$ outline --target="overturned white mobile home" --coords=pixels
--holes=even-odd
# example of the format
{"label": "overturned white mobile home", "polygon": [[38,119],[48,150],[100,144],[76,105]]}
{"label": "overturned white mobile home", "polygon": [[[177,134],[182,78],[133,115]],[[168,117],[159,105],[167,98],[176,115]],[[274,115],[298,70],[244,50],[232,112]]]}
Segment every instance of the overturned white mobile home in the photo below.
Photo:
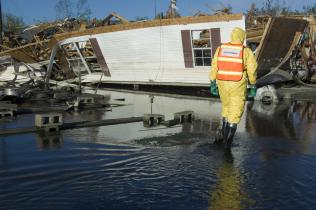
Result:
{"label": "overturned white mobile home", "polygon": [[[55,53],[57,53],[59,47],[65,56],[70,69],[77,75],[81,75],[82,82],[98,82],[102,73],[106,76],[102,77],[102,82],[128,84],[144,84],[177,85],[184,86],[197,85],[201,86],[209,84],[208,73],[210,69],[212,56],[220,43],[230,41],[230,31],[235,27],[239,27],[245,29],[245,21],[243,15],[239,14],[232,15],[224,15],[193,17],[186,17],[171,19],[165,19],[142,22],[127,23],[123,24],[89,29],[82,31],[67,33],[54,36],[56,44],[51,57],[51,61],[56,58]],[[52,62],[48,69],[51,70]]]}

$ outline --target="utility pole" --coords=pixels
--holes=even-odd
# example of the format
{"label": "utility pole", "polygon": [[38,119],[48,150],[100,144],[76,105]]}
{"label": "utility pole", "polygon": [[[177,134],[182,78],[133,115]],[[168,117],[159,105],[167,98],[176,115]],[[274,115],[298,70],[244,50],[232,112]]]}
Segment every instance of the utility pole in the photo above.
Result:
{"label": "utility pole", "polygon": [[154,18],[156,18],[157,14],[157,2],[156,1],[158,0],[154,0],[154,5],[155,3],[154,8],[155,6],[154,10],[155,8],[155,13]]}
{"label": "utility pole", "polygon": [[170,3],[167,13],[166,17],[167,16],[169,18],[175,18],[177,13],[176,12],[177,7],[176,6],[177,0],[171,0]]}

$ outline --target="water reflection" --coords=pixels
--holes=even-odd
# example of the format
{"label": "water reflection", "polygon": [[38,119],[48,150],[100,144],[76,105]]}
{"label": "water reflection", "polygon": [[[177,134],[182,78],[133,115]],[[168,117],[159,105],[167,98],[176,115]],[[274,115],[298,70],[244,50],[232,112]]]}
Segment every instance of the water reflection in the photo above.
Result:
{"label": "water reflection", "polygon": [[[260,150],[261,158],[264,160],[273,160],[281,156],[288,155],[311,153],[309,154],[316,154],[316,150],[311,145],[315,144],[314,140],[316,135],[315,128],[315,104],[307,101],[298,102],[284,101],[279,104],[270,104],[266,105],[259,102],[256,102],[248,104],[248,108],[246,122],[247,131],[253,138],[257,140],[252,146],[252,150],[256,151]],[[261,139],[265,141],[258,141]]]}
{"label": "water reflection", "polygon": [[[85,128],[74,131],[65,131],[66,135],[71,137],[76,140],[85,142],[90,141],[90,136],[94,136],[95,142],[102,143],[113,143],[117,144],[134,142],[135,140],[144,139],[149,139],[154,137],[161,138],[186,132],[196,132],[197,130],[204,135],[211,135],[220,123],[220,103],[216,101],[200,100],[189,98],[177,98],[153,95],[131,94],[116,92],[111,92],[111,98],[124,98],[125,106],[113,107],[112,111],[110,112],[95,114],[95,117],[102,117],[102,119],[124,118],[129,117],[142,116],[149,113],[156,114],[160,114],[165,116],[165,120],[170,122],[170,124],[165,126],[148,127],[144,127],[142,123],[134,123],[111,126],[97,127],[92,132]],[[174,114],[188,110],[193,111],[195,119],[192,124],[186,124],[176,125],[171,122],[174,118]],[[95,120],[92,116],[89,120]]]}
{"label": "water reflection", "polygon": [[7,144],[5,139],[1,138],[0,139],[0,165],[4,165],[2,166],[6,165],[7,161]]}
{"label": "water reflection", "polygon": [[[215,187],[212,191],[211,196],[210,205],[208,209],[211,210],[242,209],[245,209],[249,204],[249,200],[250,200],[243,190],[242,190],[244,182],[242,174],[239,171],[234,165],[234,164],[229,161],[224,160],[220,166],[217,172],[217,177],[218,179],[215,185]],[[248,200],[248,204],[246,204],[247,202]]]}
{"label": "water reflection", "polygon": [[316,106],[314,103],[308,102],[301,102],[295,101],[291,106],[289,110],[288,116],[291,121],[293,125],[294,130],[297,139],[302,141],[306,141],[312,137],[313,131],[313,125],[316,121]]}
{"label": "water reflection", "polygon": [[[58,135],[33,135],[12,136],[0,139],[0,209],[21,209],[34,208],[49,209],[52,205],[57,209],[206,209],[273,209],[276,204],[283,204],[284,209],[306,209],[285,202],[296,199],[296,203],[313,206],[314,199],[304,200],[305,197],[315,194],[315,156],[301,154],[312,149],[311,144],[315,136],[315,104],[307,102],[283,102],[276,104],[249,103],[236,136],[236,142],[232,152],[233,156],[226,156],[222,149],[212,144],[216,130],[220,122],[221,103],[215,101],[155,96],[152,103],[148,95],[113,93],[112,98],[125,98],[126,106],[114,107],[110,113],[104,110],[95,110],[66,113],[65,122],[119,118],[141,116],[145,113],[156,113],[165,115],[166,120],[172,120],[175,113],[191,109],[195,116],[193,122],[169,126],[144,127],[142,122],[63,131]],[[34,118],[21,116],[18,120],[18,125],[28,125]],[[282,159],[274,158],[284,154]],[[17,125],[10,123],[10,128]],[[294,188],[288,188],[292,183]]]}
{"label": "water reflection", "polygon": [[60,148],[63,146],[63,136],[58,132],[53,132],[49,133],[37,133],[36,132],[35,137],[37,144],[37,146],[39,150],[53,149]]}
{"label": "water reflection", "polygon": [[[66,122],[74,122],[93,121],[97,121],[101,120],[105,118],[107,114],[107,110],[103,109],[97,109],[95,110],[77,111],[66,113],[65,118]],[[83,137],[85,142],[98,142],[98,136],[100,128],[98,127],[87,127],[89,128],[84,128],[85,134],[83,134],[79,131],[79,134],[82,134],[82,137]],[[71,131],[67,131],[67,133],[71,133],[78,134],[78,131],[78,130],[69,130]]]}
{"label": "water reflection", "polygon": [[246,124],[248,132],[256,136],[271,136],[293,140],[305,141],[312,138],[313,133],[313,127],[316,120],[316,107],[314,103],[308,102],[296,102],[284,101],[279,104],[264,104],[258,101],[248,104],[248,108]]}

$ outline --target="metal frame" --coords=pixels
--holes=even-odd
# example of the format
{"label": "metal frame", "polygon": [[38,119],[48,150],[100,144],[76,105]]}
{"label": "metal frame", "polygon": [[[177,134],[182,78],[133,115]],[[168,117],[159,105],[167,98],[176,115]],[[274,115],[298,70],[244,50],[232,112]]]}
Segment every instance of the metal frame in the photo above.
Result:
{"label": "metal frame", "polygon": [[80,58],[89,74],[91,74],[91,70],[84,57],[82,54],[78,44],[78,42],[73,42],[73,44],[74,44],[77,51],[80,57]]}
{"label": "metal frame", "polygon": [[51,52],[49,63],[47,70],[45,81],[46,87],[47,89],[49,86],[49,82],[51,74],[52,69],[55,59],[56,54],[59,47],[59,46],[57,43],[53,48]]}

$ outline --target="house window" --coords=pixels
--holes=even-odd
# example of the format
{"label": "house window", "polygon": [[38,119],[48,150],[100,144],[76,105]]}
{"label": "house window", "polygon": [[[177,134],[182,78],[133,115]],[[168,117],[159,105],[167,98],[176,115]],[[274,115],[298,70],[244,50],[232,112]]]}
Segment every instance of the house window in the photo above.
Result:
{"label": "house window", "polygon": [[195,66],[211,66],[211,57],[212,59],[211,50],[212,52],[211,45],[210,34],[210,30],[206,29],[208,30],[191,30],[192,47],[194,59],[194,62]]}

